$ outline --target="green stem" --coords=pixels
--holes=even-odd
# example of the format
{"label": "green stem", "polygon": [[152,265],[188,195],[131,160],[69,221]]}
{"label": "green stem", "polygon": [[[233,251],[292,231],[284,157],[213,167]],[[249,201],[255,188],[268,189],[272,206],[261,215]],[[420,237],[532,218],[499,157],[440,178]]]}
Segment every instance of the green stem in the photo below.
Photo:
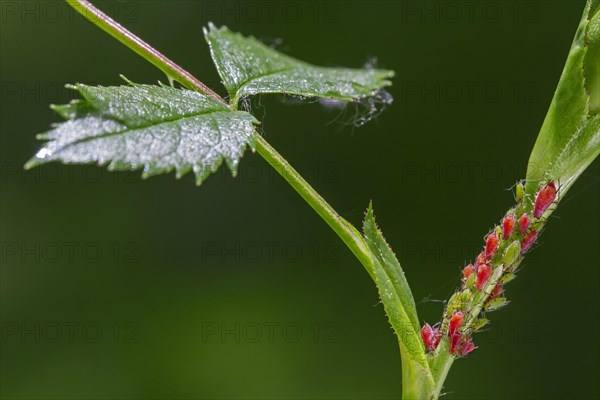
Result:
{"label": "green stem", "polygon": [[67,3],[88,20],[115,38],[158,68],[170,78],[175,80],[190,90],[197,90],[219,101],[224,102],[220,96],[188,72],[155,49],[97,8],[87,0],[67,0]]}
{"label": "green stem", "polygon": [[434,382],[435,380],[436,384],[434,391],[431,397],[433,399],[438,399],[442,394],[441,392],[446,379],[450,369],[455,359],[451,356],[447,356],[444,360],[444,363],[442,364],[434,377]]}
{"label": "green stem", "polygon": [[372,277],[374,277],[372,270],[370,253],[360,233],[347,221],[338,214],[301,176],[262,136],[257,136],[256,150],[296,191],[339,236],[367,270]]}
{"label": "green stem", "polygon": [[445,380],[454,361],[454,357],[449,353],[449,341],[447,337],[444,337],[441,341],[433,356],[429,361],[430,366],[435,384],[433,391],[430,398],[433,399],[438,399],[441,394]]}

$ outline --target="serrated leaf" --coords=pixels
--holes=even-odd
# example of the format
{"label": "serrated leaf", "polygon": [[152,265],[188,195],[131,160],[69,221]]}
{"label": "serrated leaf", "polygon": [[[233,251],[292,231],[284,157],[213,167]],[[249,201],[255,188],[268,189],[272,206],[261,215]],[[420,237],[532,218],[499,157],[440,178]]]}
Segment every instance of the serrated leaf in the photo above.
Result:
{"label": "serrated leaf", "polygon": [[53,161],[61,161],[65,163],[95,163],[106,165],[112,170],[131,170],[143,168],[143,177],[174,171],[178,178],[193,170],[198,185],[224,161],[234,173],[246,146],[254,144],[256,118],[245,112],[231,110],[227,105],[194,91],[176,89],[168,86],[156,86],[130,83],[130,86],[94,87],[79,84],[71,87],[80,93],[82,98],[65,105],[53,106],[54,110],[68,121],[54,125],[54,129],[37,137],[47,141],[26,167]]}
{"label": "serrated leaf", "polygon": [[377,226],[374,217],[372,205],[369,205],[363,224],[363,229],[365,241],[371,252],[373,269],[373,276],[386,312],[399,340],[402,354],[403,366],[403,371],[418,371],[418,373],[407,374],[414,379],[419,375],[423,380],[417,387],[424,389],[434,382],[425,355],[424,346],[420,337],[420,328],[414,300],[403,271],[396,257]]}
{"label": "serrated leaf", "polygon": [[413,296],[401,266],[399,262],[377,226],[374,215],[372,205],[370,204],[363,223],[363,231],[366,242],[372,254],[382,266],[380,277],[385,278],[391,282],[395,291],[398,295],[404,309],[414,330],[420,333],[420,326]]}
{"label": "serrated leaf", "polygon": [[[600,45],[589,46],[590,32],[596,32],[600,23],[598,16],[592,19],[592,14],[597,11],[597,1],[588,1],[554,97],[530,157],[527,178],[526,192],[531,195],[537,190],[540,179],[552,179],[560,182],[562,195],[566,192],[579,175],[595,158],[599,153],[600,133],[594,111],[595,88],[590,104],[590,94],[586,91],[592,89],[589,85],[599,81],[599,68],[590,68],[589,64],[600,63]],[[587,71],[583,66],[588,66]]]}
{"label": "serrated leaf", "polygon": [[352,101],[372,96],[380,89],[391,84],[388,79],[393,76],[393,72],[389,70],[333,68],[318,67],[285,55],[267,46],[253,37],[245,37],[224,27],[218,28],[211,24],[205,31],[205,36],[210,48],[212,57],[221,78],[234,103],[246,96],[264,93],[280,93],[311,97],[334,99],[344,101]]}
{"label": "serrated leaf", "polygon": [[549,175],[558,179],[561,185],[561,190],[564,194],[564,187],[569,187],[573,182],[600,153],[600,113],[590,119],[585,125],[574,134],[556,157],[555,161],[548,171]]}

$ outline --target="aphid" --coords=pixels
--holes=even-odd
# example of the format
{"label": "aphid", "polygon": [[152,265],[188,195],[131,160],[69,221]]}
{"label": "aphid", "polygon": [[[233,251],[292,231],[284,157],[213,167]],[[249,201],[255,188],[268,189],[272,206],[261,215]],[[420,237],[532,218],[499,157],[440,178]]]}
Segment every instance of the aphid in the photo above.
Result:
{"label": "aphid", "polygon": [[471,264],[470,264],[463,268],[463,279],[466,281],[473,272],[475,272],[475,267]]}
{"label": "aphid", "polygon": [[537,235],[538,235],[537,231],[532,231],[522,240],[521,247],[521,254],[524,254],[530,249],[537,239]]}
{"label": "aphid", "polygon": [[461,292],[460,298],[461,302],[461,308],[466,308],[473,300],[473,294],[470,289],[467,288]]}
{"label": "aphid", "polygon": [[458,329],[459,329],[463,322],[463,313],[460,311],[456,311],[452,316],[449,323],[448,334],[448,336],[453,337],[455,333],[457,333]]}
{"label": "aphid", "polygon": [[466,287],[472,290],[475,290],[476,286],[476,274],[471,274],[466,281],[465,284]]}
{"label": "aphid", "polygon": [[460,356],[463,357],[467,356],[467,355],[475,349],[475,346],[473,341],[470,337],[467,341],[463,340],[463,341],[460,348]]}
{"label": "aphid", "polygon": [[462,342],[462,337],[460,333],[456,332],[451,335],[450,340],[450,353],[455,354],[456,354],[459,349]]}
{"label": "aphid", "polygon": [[510,214],[506,216],[505,217],[502,222],[502,238],[505,240],[509,238],[513,231],[516,220],[516,218],[514,214]]}
{"label": "aphid", "polygon": [[502,228],[500,226],[496,226],[494,230],[494,231],[498,237],[501,237],[502,235]]}
{"label": "aphid", "polygon": [[524,214],[520,217],[519,222],[519,227],[522,234],[525,234],[527,231],[531,223],[531,220],[528,214]]}
{"label": "aphid", "polygon": [[503,275],[500,280],[503,284],[505,284],[511,281],[516,278],[516,275],[513,273],[507,273]]}
{"label": "aphid", "polygon": [[503,264],[508,267],[512,266],[518,259],[520,255],[521,251],[521,246],[520,241],[516,240],[507,247],[504,252],[502,260]]}
{"label": "aphid", "polygon": [[485,251],[485,256],[487,260],[489,260],[493,257],[496,252],[498,248],[499,242],[496,232],[494,232],[489,235],[488,236],[486,240]]}
{"label": "aphid", "polygon": [[456,311],[460,309],[462,305],[460,297],[460,292],[455,292],[448,301],[446,311],[446,315],[449,317]]}
{"label": "aphid", "polygon": [[484,309],[486,311],[493,311],[498,309],[508,304],[508,300],[506,298],[502,297],[498,297],[490,300],[485,304]]}
{"label": "aphid", "polygon": [[423,341],[428,351],[434,350],[438,345],[441,338],[441,334],[438,328],[433,328],[426,322],[421,329],[421,333]]}
{"label": "aphid", "polygon": [[522,182],[520,182],[516,185],[515,192],[515,200],[520,203],[524,196],[524,186]]}
{"label": "aphid", "polygon": [[486,263],[479,266],[477,272],[476,288],[480,291],[484,288],[485,285],[492,273],[492,269],[490,265],[491,264]]}
{"label": "aphid", "polygon": [[543,214],[556,199],[557,190],[554,182],[551,181],[543,187],[538,193],[536,199],[534,209],[534,217],[539,220]]}
{"label": "aphid", "polygon": [[450,339],[450,353],[456,356],[464,357],[474,350],[475,346],[471,338],[463,336],[457,332],[452,335]]}
{"label": "aphid", "polygon": [[489,296],[489,298],[490,300],[495,298],[502,294],[504,291],[503,283],[501,282],[500,282],[493,288]]}
{"label": "aphid", "polygon": [[473,323],[472,327],[473,331],[478,331],[489,323],[489,320],[485,318],[481,318],[479,319]]}
{"label": "aphid", "polygon": [[485,263],[486,262],[485,253],[483,250],[476,258],[475,267],[477,267],[480,265]]}

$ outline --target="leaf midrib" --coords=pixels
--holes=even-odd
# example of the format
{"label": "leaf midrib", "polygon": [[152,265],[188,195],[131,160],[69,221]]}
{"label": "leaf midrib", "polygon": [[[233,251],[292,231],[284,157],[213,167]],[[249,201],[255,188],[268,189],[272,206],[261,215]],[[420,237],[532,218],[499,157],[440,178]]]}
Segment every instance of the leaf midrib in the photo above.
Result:
{"label": "leaf midrib", "polygon": [[209,110],[211,111],[185,115],[176,118],[164,120],[158,123],[138,126],[134,128],[128,127],[126,123],[120,119],[99,114],[100,117],[120,123],[126,126],[126,129],[114,132],[110,132],[95,136],[87,137],[71,142],[61,147],[59,151],[62,151],[72,146],[99,139],[120,135],[130,134],[140,130],[142,130],[161,125],[170,124],[197,117],[204,116],[211,116],[217,113],[227,114],[235,111],[229,111],[221,110],[217,111]]}
{"label": "leaf midrib", "polygon": [[269,72],[251,77],[240,83],[235,89],[235,97],[234,97],[237,101],[240,90],[252,82],[268,76],[275,75],[284,72],[292,71],[297,69],[297,67],[287,67],[289,68],[285,68],[278,70]]}

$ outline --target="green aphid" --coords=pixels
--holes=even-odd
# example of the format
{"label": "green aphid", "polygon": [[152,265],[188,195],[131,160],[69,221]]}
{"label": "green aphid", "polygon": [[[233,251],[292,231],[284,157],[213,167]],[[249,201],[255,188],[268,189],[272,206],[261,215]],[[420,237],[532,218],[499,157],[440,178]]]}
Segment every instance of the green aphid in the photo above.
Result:
{"label": "green aphid", "polygon": [[469,304],[470,305],[473,300],[473,294],[471,290],[467,288],[468,289],[463,290],[461,294],[460,295],[460,299],[462,304],[462,308],[467,308]]}
{"label": "green aphid", "polygon": [[455,292],[451,297],[448,302],[448,304],[446,310],[446,316],[450,317],[455,311],[462,309],[462,304],[460,295],[461,293],[459,292]]}
{"label": "green aphid", "polygon": [[449,328],[449,317],[444,317],[442,321],[442,324],[440,330],[442,332],[447,332],[448,326]]}
{"label": "green aphid", "polygon": [[522,182],[520,182],[516,185],[515,194],[515,198],[517,202],[521,202],[524,196],[524,186]]}
{"label": "green aphid", "polygon": [[509,303],[507,299],[503,297],[499,297],[492,299],[485,304],[484,309],[486,311],[493,311],[503,307]]}
{"label": "green aphid", "polygon": [[465,286],[472,291],[476,289],[476,273],[472,273],[468,278],[466,282],[465,281]]}
{"label": "green aphid", "polygon": [[489,320],[485,318],[480,318],[474,322],[472,326],[472,328],[474,332],[478,331],[488,324],[489,322]]}
{"label": "green aphid", "polygon": [[521,245],[519,241],[514,241],[505,249],[502,260],[502,262],[510,271],[513,264],[519,259],[521,250]]}
{"label": "green aphid", "polygon": [[495,231],[498,237],[498,238],[502,238],[502,233],[503,235],[502,228],[500,226],[496,226]]}
{"label": "green aphid", "polygon": [[500,278],[500,282],[504,284],[505,284],[511,281],[516,278],[516,275],[514,273],[510,273],[510,272],[505,274]]}

